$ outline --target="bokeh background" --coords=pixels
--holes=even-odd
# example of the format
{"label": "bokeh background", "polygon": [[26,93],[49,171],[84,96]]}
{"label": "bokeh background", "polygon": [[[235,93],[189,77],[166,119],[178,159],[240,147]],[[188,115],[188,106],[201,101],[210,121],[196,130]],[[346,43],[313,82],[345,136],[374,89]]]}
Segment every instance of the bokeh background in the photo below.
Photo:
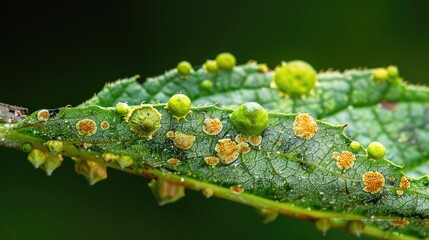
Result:
{"label": "bokeh background", "polygon": [[[373,1],[161,1],[104,1],[79,1],[42,3],[42,1],[1,3],[0,63],[0,101],[27,107],[31,110],[76,105],[89,98],[110,81],[139,74],[144,78],[160,74],[185,59],[198,66],[221,51],[233,52],[241,64],[251,59],[266,63],[272,68],[282,60],[302,59],[308,61],[317,69],[343,69],[362,66],[375,67],[397,64],[402,74],[409,82],[424,83],[427,79],[429,44],[429,2],[385,0]],[[311,223],[281,215],[274,223],[264,224],[259,221],[254,209],[220,199],[205,199],[200,193],[188,191],[184,200],[159,208],[147,187],[148,180],[113,170],[109,171],[109,179],[91,187],[84,178],[74,173],[72,162],[68,160],[50,177],[32,167],[26,160],[26,154],[13,150],[0,148],[0,239],[247,239],[356,239],[340,230],[332,230],[323,238]]]}

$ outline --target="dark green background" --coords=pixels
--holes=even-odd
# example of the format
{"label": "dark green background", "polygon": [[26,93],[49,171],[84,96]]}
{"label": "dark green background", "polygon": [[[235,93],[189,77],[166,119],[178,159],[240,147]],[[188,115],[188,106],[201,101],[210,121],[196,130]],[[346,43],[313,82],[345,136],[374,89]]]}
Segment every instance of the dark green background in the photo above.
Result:
{"label": "dark green background", "polygon": [[[267,63],[272,68],[282,60],[302,59],[308,61],[317,69],[343,69],[362,66],[373,67],[395,64],[399,66],[402,74],[410,82],[425,83],[429,60],[428,1],[241,1],[110,1],[104,0],[46,4],[15,1],[13,6],[2,3],[1,24],[0,101],[25,106],[31,110],[76,105],[92,96],[108,81],[139,74],[144,78],[162,73],[184,59],[198,66],[221,51],[229,51],[235,54],[240,64],[252,59]],[[109,179],[92,187],[79,175],[74,174],[72,162],[68,160],[50,178],[27,162],[25,153],[2,148],[0,154],[0,239],[225,239],[355,239],[341,230],[333,230],[324,238],[316,231],[311,223],[283,216],[270,224],[262,224],[252,208],[219,199],[205,199],[200,193],[190,192],[180,202],[159,208],[147,187],[148,180],[113,170],[109,171]]]}

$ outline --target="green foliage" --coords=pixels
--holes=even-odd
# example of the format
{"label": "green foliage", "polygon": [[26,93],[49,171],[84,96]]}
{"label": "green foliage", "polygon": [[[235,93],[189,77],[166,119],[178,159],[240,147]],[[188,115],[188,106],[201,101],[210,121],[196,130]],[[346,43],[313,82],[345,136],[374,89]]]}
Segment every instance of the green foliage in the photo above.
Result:
{"label": "green foliage", "polygon": [[[3,145],[30,151],[29,160],[37,167],[42,167],[49,175],[61,164],[62,155],[74,158],[77,172],[85,176],[92,184],[107,177],[106,166],[134,174],[156,179],[150,185],[160,205],[176,201],[184,196],[182,186],[203,192],[208,198],[213,195],[256,207],[264,222],[273,221],[279,212],[313,221],[321,232],[326,232],[331,227],[342,228],[356,235],[364,234],[388,239],[414,239],[428,237],[429,201],[428,154],[429,144],[427,123],[429,119],[429,91],[425,88],[406,85],[399,77],[397,68],[392,66],[375,70],[351,70],[344,72],[324,72],[317,75],[318,84],[309,96],[298,98],[311,92],[306,90],[300,94],[287,94],[294,98],[285,97],[273,84],[273,72],[255,63],[237,66],[232,55],[223,54],[184,76],[177,70],[167,71],[164,75],[149,79],[140,85],[134,77],[109,84],[93,98],[76,108],[61,108],[55,111],[41,110],[14,124],[4,123],[0,125]],[[190,111],[186,109],[186,121],[177,121],[166,104],[172,96],[180,91],[194,104]],[[238,127],[234,122],[248,118],[236,107],[246,102],[257,102],[267,116],[256,116],[254,124]],[[384,152],[379,146],[363,148],[373,141],[383,142]],[[201,87],[210,83],[210,87]]]}

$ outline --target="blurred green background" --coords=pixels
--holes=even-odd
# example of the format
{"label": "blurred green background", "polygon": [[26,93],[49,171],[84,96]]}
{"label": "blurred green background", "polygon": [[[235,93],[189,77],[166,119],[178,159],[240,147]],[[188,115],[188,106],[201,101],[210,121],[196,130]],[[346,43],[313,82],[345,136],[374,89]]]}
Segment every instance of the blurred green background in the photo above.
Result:
{"label": "blurred green background", "polygon": [[[317,69],[343,69],[362,66],[373,67],[397,64],[402,74],[409,82],[424,83],[427,79],[429,44],[429,1],[273,1],[121,1],[105,0],[101,1],[71,1],[67,3],[27,3],[20,1],[2,5],[1,24],[1,90],[0,101],[27,107],[31,110],[76,105],[89,98],[107,82],[137,74],[146,77],[157,75],[175,66],[183,58],[198,66],[221,51],[229,51],[235,54],[240,64],[252,59],[266,63],[272,68],[282,60],[302,59],[308,61]],[[284,216],[269,224],[262,224],[252,208],[219,199],[205,199],[201,194],[188,191],[184,199],[172,205],[158,207],[147,186],[148,180],[113,170],[109,171],[109,179],[90,188],[84,178],[74,173],[72,162],[68,160],[50,177],[32,167],[26,160],[26,154],[13,150],[0,148],[0,239],[246,239],[352,239],[356,238],[339,230],[331,230],[325,238],[310,223]]]}

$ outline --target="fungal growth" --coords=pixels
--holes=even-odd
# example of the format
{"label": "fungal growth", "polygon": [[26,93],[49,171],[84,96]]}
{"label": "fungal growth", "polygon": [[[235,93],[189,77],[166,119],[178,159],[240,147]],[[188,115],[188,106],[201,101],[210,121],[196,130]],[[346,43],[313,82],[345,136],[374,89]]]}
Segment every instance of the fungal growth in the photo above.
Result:
{"label": "fungal growth", "polygon": [[311,91],[315,88],[317,80],[317,74],[313,67],[309,64],[303,61],[296,60],[298,61],[291,61],[287,63],[283,62],[280,66],[276,67],[274,76],[274,80],[275,84],[280,91],[288,96],[297,98],[308,95]]}
{"label": "fungal growth", "polygon": [[235,56],[230,53],[228,53],[224,52],[226,53],[221,53],[216,56],[216,59],[217,67],[222,70],[227,71],[231,70],[236,64],[236,60]]}
{"label": "fungal growth", "polygon": [[231,186],[230,189],[231,192],[235,194],[240,194],[244,192],[244,188],[243,188],[240,186]]}
{"label": "fungal growth", "polygon": [[102,130],[106,130],[110,128],[110,124],[106,121],[102,121],[100,124],[100,126]]}
{"label": "fungal growth", "polygon": [[175,136],[175,135],[174,131],[169,131],[166,133],[166,137],[169,138],[174,138]]}
{"label": "fungal growth", "polygon": [[337,167],[341,170],[346,170],[350,169],[353,165],[356,158],[354,154],[348,151],[342,151],[341,153],[335,152],[333,154],[333,158],[337,160]]}
{"label": "fungal growth", "polygon": [[140,137],[144,137],[150,139],[151,139],[153,134],[161,127],[161,123],[160,123],[162,115],[151,105],[143,105],[131,108],[125,119],[129,126],[131,130],[135,133]]}
{"label": "fungal growth", "polygon": [[195,136],[189,135],[179,132],[175,132],[175,136],[173,140],[173,144],[178,148],[185,150],[190,149],[193,145],[196,139]]}
{"label": "fungal growth", "polygon": [[45,121],[49,120],[50,116],[50,114],[48,110],[44,109],[39,111],[38,111],[37,115],[37,119],[40,121]]}
{"label": "fungal growth", "polygon": [[205,163],[210,166],[215,166],[219,163],[219,159],[218,157],[210,156],[209,157],[205,157],[204,160]]}
{"label": "fungal growth", "polygon": [[78,121],[75,126],[78,134],[82,136],[91,136],[95,134],[97,130],[97,125],[95,121],[91,119],[83,119],[79,121]]}
{"label": "fungal growth", "polygon": [[369,157],[378,160],[376,159],[380,159],[384,158],[386,151],[386,149],[384,145],[378,142],[372,142],[368,145],[367,150],[367,152]]}
{"label": "fungal growth", "polygon": [[244,143],[249,141],[249,137],[242,134],[237,134],[235,138],[235,141],[238,143]]}
{"label": "fungal growth", "polygon": [[250,148],[248,143],[242,142],[243,143],[238,143],[238,146],[237,144],[239,152],[243,154],[249,153],[251,150],[251,148]]}
{"label": "fungal growth", "polygon": [[186,78],[189,74],[193,72],[193,70],[192,66],[189,62],[185,61],[181,61],[183,62],[179,62],[176,68],[176,69],[178,73],[182,78]]}
{"label": "fungal growth", "polygon": [[261,134],[265,130],[268,125],[269,121],[268,113],[262,106],[257,103],[253,102],[249,102],[243,104],[234,110],[230,117],[231,122],[235,130],[240,133],[246,136],[255,136]]}
{"label": "fungal growth", "polygon": [[222,163],[227,164],[229,164],[233,162],[238,159],[240,153],[238,147],[236,143],[230,139],[220,139],[216,145],[215,148],[216,153]]}
{"label": "fungal growth", "polygon": [[260,135],[256,135],[258,136],[253,136],[249,138],[248,142],[253,146],[259,146],[262,142],[262,136]]}
{"label": "fungal growth", "polygon": [[169,165],[170,165],[174,167],[176,167],[180,164],[180,160],[176,158],[171,158],[166,161]]}
{"label": "fungal growth", "polygon": [[383,175],[379,172],[370,171],[363,174],[362,179],[364,186],[363,190],[372,194],[375,194],[379,192],[384,185],[385,183],[385,179]]}
{"label": "fungal growth", "polygon": [[170,98],[165,107],[173,116],[178,121],[182,118],[186,120],[186,116],[191,112],[191,101],[186,95],[182,94],[175,94]]}
{"label": "fungal growth", "polygon": [[404,191],[400,189],[406,189],[410,188],[411,185],[410,182],[407,177],[403,176],[402,177],[399,184],[399,188],[402,188],[397,190],[396,191],[397,195],[401,196],[402,194],[403,196]]}
{"label": "fungal growth", "polygon": [[310,139],[315,135],[318,130],[318,126],[316,121],[308,114],[300,114],[295,117],[295,120],[293,124],[293,128],[294,134],[298,137],[305,139]]}
{"label": "fungal growth", "polygon": [[222,130],[223,126],[222,122],[219,119],[215,118],[213,119],[205,119],[204,122],[203,128],[203,132],[209,135],[215,135],[219,134]]}

